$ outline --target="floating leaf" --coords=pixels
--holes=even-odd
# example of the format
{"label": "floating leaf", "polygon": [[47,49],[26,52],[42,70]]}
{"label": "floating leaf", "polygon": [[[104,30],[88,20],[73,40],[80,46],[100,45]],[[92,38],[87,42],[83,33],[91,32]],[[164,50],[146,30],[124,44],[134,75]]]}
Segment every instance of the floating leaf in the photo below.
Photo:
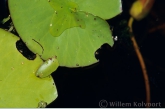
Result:
{"label": "floating leaf", "polygon": [[78,11],[77,13],[77,8],[78,8],[77,4],[74,3],[67,0],[63,1],[65,0],[49,0],[50,5],[53,7],[54,11],[53,17],[50,24],[50,32],[52,35],[53,36],[57,36],[61,35],[63,31],[69,28],[76,27],[78,27],[85,28],[85,24],[83,20],[80,18],[79,13]]}
{"label": "floating leaf", "polygon": [[122,9],[121,0],[69,0],[71,1],[77,4],[78,4],[79,7],[79,11],[83,11],[84,12],[93,14],[95,16],[101,17],[103,19],[109,19],[117,15],[122,12]]}
{"label": "floating leaf", "polygon": [[[99,48],[105,43],[107,43],[112,46],[114,42],[113,41],[110,29],[108,23],[100,17],[101,15],[97,14],[97,16],[95,16],[94,12],[91,12],[92,14],[85,12],[80,10],[80,5],[82,0],[78,0],[76,1],[80,1],[79,3],[73,0],[67,0],[76,3],[77,5],[73,5],[73,7],[78,5],[78,7],[79,11],[75,13],[78,13],[79,19],[80,17],[84,23],[85,21],[85,27],[84,29],[79,27],[73,27],[69,29],[67,29],[58,37],[53,37],[51,33],[50,35],[49,29],[50,31],[50,22],[55,12],[55,7],[52,5],[46,0],[9,0],[9,7],[11,16],[16,29],[22,39],[26,44],[30,50],[37,54],[41,55],[42,59],[46,60],[51,57],[53,56],[57,56],[58,61],[60,65],[61,66],[72,67],[76,67],[87,66],[95,63],[99,61],[95,58],[95,51]],[[107,2],[103,2],[102,3],[106,5],[108,1],[108,3],[111,3],[110,7],[114,3],[119,5],[115,5],[112,9],[114,10],[106,10],[106,11],[108,15],[109,16],[104,18],[112,17],[112,15],[116,15],[122,11],[118,11],[121,5],[120,0],[106,0]],[[62,1],[64,2],[63,6],[64,5],[66,0],[59,0],[58,4],[62,3]],[[97,3],[101,3],[100,0],[95,0],[97,1],[91,2],[95,4],[95,2],[100,1]],[[104,11],[105,8],[101,7],[100,9]],[[97,4],[98,6],[102,6],[103,5]],[[114,14],[108,14],[112,12]],[[104,12],[103,16],[106,13]],[[112,8],[107,8],[110,9]]]}
{"label": "floating leaf", "polygon": [[45,103],[50,104],[51,102],[57,98],[57,91],[52,77],[50,76],[46,78],[42,79],[39,78],[35,76],[35,72],[36,72],[38,68],[43,62],[37,54],[37,57],[33,60],[29,60],[24,57],[23,56],[17,49],[16,47],[16,43],[19,39],[19,38],[12,34],[7,32],[4,30],[0,29],[0,47],[1,45],[0,54],[0,103],[0,107],[6,107],[10,108],[17,107],[23,108],[24,107],[28,108],[33,107],[38,107],[39,103],[42,101],[47,102]]}

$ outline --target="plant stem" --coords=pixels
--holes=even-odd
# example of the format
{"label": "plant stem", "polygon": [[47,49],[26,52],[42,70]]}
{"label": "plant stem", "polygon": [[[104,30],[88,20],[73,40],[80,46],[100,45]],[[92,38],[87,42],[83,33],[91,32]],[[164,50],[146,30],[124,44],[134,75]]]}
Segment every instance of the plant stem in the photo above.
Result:
{"label": "plant stem", "polygon": [[158,30],[163,29],[165,28],[165,23],[164,23],[160,25],[150,29],[149,32],[150,33],[152,33]]}
{"label": "plant stem", "polygon": [[[146,107],[149,108],[149,105],[148,105],[150,102],[150,88],[148,76],[146,68],[145,63],[143,59],[142,55],[139,49],[138,45],[134,36],[133,34],[131,37],[132,44],[133,42],[133,46],[135,50],[135,51],[140,63],[143,75],[146,89]],[[131,17],[130,18],[128,24],[128,25],[130,29],[130,33],[132,34],[133,33],[132,28],[132,24],[134,19]]]}

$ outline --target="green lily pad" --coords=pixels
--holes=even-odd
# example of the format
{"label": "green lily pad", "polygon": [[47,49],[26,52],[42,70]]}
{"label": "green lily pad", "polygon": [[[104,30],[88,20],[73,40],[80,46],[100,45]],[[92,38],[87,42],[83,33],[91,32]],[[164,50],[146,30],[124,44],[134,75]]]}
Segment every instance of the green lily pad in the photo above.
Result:
{"label": "green lily pad", "polygon": [[0,107],[13,107],[19,107],[23,108],[24,107],[28,108],[33,107],[38,107],[38,106],[40,102],[44,102],[48,104],[50,103],[57,98],[57,91],[52,77],[51,76],[41,79],[35,76],[35,73],[40,66],[43,62],[38,55],[36,56],[35,60],[29,60],[24,57],[17,49],[16,47],[16,43],[19,39],[18,37],[4,30],[0,29],[0,47],[1,45],[0,54],[0,103]]}
{"label": "green lily pad", "polygon": [[85,24],[83,20],[80,18],[79,13],[78,11],[77,13],[77,8],[78,8],[77,4],[73,3],[74,2],[70,2],[67,0],[49,0],[50,5],[52,6],[55,12],[54,12],[50,25],[50,32],[52,35],[53,36],[57,36],[61,35],[63,31],[69,28],[74,27],[78,27],[85,28]]}
{"label": "green lily pad", "polygon": [[[114,44],[109,26],[107,22],[101,18],[89,13],[79,10],[78,15],[78,17],[82,19],[83,22],[85,22],[85,28],[75,27],[74,27],[67,29],[64,27],[60,26],[59,28],[63,28],[62,30],[66,29],[62,34],[58,37],[53,37],[51,33],[50,34],[50,29],[52,18],[55,12],[55,7],[53,7],[53,5],[57,5],[53,2],[51,6],[48,0],[13,0],[9,0],[8,2],[11,16],[15,27],[23,41],[24,41],[30,50],[37,54],[41,55],[42,59],[46,60],[50,57],[57,56],[58,61],[60,66],[73,67],[87,66],[95,63],[99,61],[95,58],[95,51],[99,48],[105,43],[107,43],[112,46]],[[79,6],[78,10],[79,9],[81,8],[78,3],[72,0],[68,0],[74,2],[75,2]],[[119,3],[120,5],[116,5],[117,10],[122,3]],[[114,0],[108,0],[113,4]],[[71,5],[71,7],[76,7],[77,5]],[[110,12],[116,11],[114,10],[107,10]],[[121,0],[115,0],[119,2]],[[62,2],[58,1],[60,5],[60,3]],[[83,1],[81,0],[76,0],[79,1]],[[64,2],[63,6],[66,3]],[[61,15],[61,17],[65,17],[63,16]]]}
{"label": "green lily pad", "polygon": [[77,4],[78,4],[79,8],[79,11],[82,11],[93,14],[95,16],[101,17],[103,19],[109,19],[117,15],[122,12],[122,9],[121,0],[69,0],[71,1]]}

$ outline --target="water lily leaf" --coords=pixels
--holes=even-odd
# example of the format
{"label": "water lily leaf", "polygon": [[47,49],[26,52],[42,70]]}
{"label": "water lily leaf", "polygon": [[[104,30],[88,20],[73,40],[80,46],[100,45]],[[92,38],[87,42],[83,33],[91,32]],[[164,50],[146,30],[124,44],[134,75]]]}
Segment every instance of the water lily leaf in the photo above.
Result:
{"label": "water lily leaf", "polygon": [[122,12],[122,9],[121,0],[93,0],[95,1],[91,0],[69,0],[76,3],[77,4],[78,4],[80,12],[81,11],[82,11],[93,14],[93,15],[101,17],[103,19],[109,19],[117,15]]}
{"label": "water lily leaf", "polygon": [[78,27],[85,28],[85,24],[83,20],[83,19],[80,18],[79,13],[78,11],[77,13],[77,8],[78,8],[77,4],[74,3],[67,0],[63,1],[64,0],[49,0],[50,5],[52,6],[55,12],[54,12],[50,25],[50,32],[52,35],[53,36],[57,36],[61,35],[63,31],[69,28],[74,27]]}
{"label": "water lily leaf", "polygon": [[[82,20],[85,24],[85,28],[75,27],[77,26],[68,29],[61,24],[61,27],[60,24],[58,29],[63,28],[62,30],[66,29],[59,37],[53,37],[51,33],[49,32],[50,30],[50,26],[54,25],[50,25],[52,20],[52,17],[55,13],[55,9],[56,7],[52,7],[57,4],[53,1],[50,5],[51,0],[9,0],[8,2],[11,16],[15,27],[23,41],[24,41],[30,50],[41,55],[42,59],[47,60],[49,57],[56,56],[58,60],[60,66],[73,67],[87,66],[95,63],[99,61],[95,58],[95,51],[99,48],[105,43],[107,43],[112,46],[114,42],[113,41],[111,33],[109,26],[107,22],[101,18],[89,13],[80,10],[74,14],[78,14],[78,18],[81,18]],[[69,1],[77,3],[75,4],[67,5],[67,7],[75,7],[79,6],[79,4],[72,0],[61,0],[62,1]],[[64,3],[60,2],[60,0],[57,0],[59,5],[59,8],[57,5],[58,10],[61,6],[65,6],[65,2]],[[117,10],[119,7],[117,4],[116,6]],[[108,0],[113,4],[112,0]],[[63,16],[62,13],[60,18],[65,16]],[[121,0],[117,0],[118,2]],[[112,10],[110,11],[114,11],[116,10]],[[66,24],[68,23],[70,22],[66,22]]]}
{"label": "water lily leaf", "polygon": [[50,103],[57,98],[57,91],[52,77],[51,76],[41,79],[35,76],[35,73],[39,67],[43,62],[37,54],[37,57],[33,60],[29,60],[22,55],[17,49],[16,47],[16,43],[19,39],[18,37],[4,30],[0,29],[0,47],[1,45],[0,54],[0,103],[0,107],[22,107],[20,108],[27,107],[38,107],[38,106],[40,102],[44,102],[48,104]]}

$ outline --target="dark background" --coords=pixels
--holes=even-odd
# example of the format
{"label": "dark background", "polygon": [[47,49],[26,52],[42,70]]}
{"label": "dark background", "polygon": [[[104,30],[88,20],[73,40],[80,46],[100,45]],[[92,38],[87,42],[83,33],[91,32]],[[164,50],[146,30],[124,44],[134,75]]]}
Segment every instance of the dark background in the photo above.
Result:
{"label": "dark background", "polygon": [[[112,48],[105,44],[98,50],[99,54],[95,57],[101,61],[99,63],[88,67],[82,68],[70,69],[72,68],[59,67],[57,71],[53,73],[53,77],[55,81],[58,92],[58,98],[47,107],[75,107],[79,108],[84,107],[95,107],[95,108],[99,107],[99,101],[104,99],[108,102],[113,102],[118,101],[125,103],[141,102],[145,102],[145,86],[141,68],[139,62],[132,45],[129,35],[127,24],[127,22],[130,16],[129,13],[129,9],[134,0],[122,0],[123,4],[123,13],[108,21],[113,29],[113,35],[118,37],[118,41],[115,41],[115,44]],[[165,6],[163,0],[155,0],[154,5],[150,13],[146,18],[141,21],[135,21],[133,25],[133,30],[138,44],[146,64],[150,82],[151,94],[151,103],[161,103],[161,107],[165,107],[165,51],[164,53],[165,47]],[[8,8],[5,0],[0,0],[0,20],[9,15]],[[21,42],[16,47],[25,51],[24,54],[27,57],[32,55]],[[4,25],[0,24],[0,28],[8,28],[10,20]]]}

